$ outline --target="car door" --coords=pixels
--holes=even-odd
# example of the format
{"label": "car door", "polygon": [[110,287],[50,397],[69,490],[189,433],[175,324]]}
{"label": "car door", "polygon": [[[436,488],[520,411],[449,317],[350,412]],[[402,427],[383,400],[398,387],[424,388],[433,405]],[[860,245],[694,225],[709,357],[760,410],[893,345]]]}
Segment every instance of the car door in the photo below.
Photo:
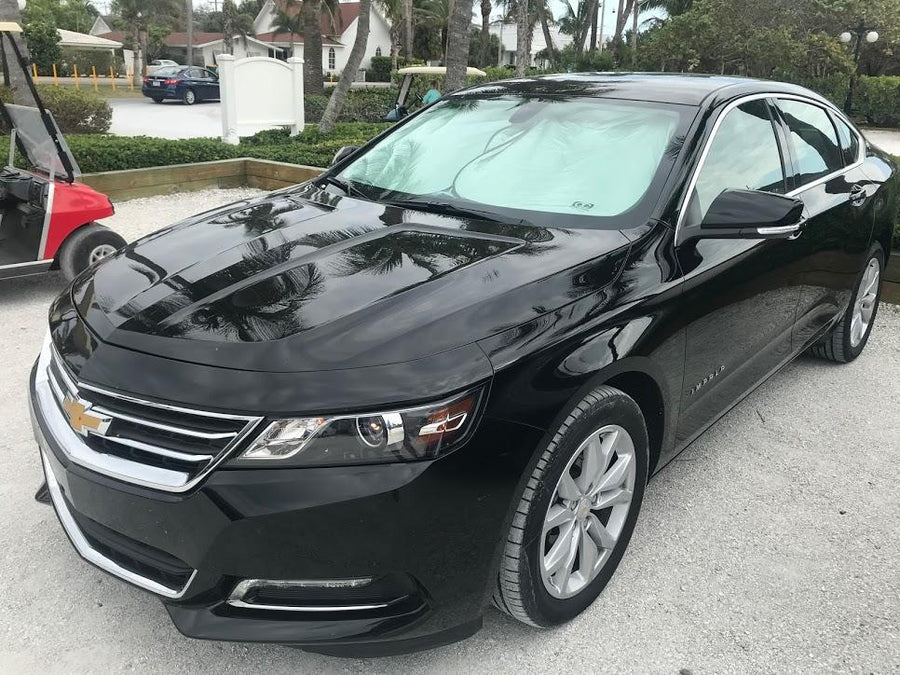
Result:
{"label": "car door", "polygon": [[784,141],[775,122],[773,108],[764,96],[752,96],[731,103],[720,112],[691,181],[677,229],[676,252],[684,282],[681,311],[685,328],[685,365],[677,443],[684,446],[792,356],[791,336],[800,287],[801,258],[794,241],[787,239],[723,239],[699,238],[700,224],[714,198],[726,189],[763,190],[783,194],[787,191]]}
{"label": "car door", "polygon": [[798,97],[778,97],[776,101],[778,116],[785,129],[792,168],[790,179],[794,186],[790,194],[804,201],[807,221],[795,244],[805,257],[794,338],[795,344],[799,349],[817,339],[847,306],[869,245],[874,221],[874,197],[877,187],[863,174],[861,138],[839,115],[822,104]]}
{"label": "car door", "polygon": [[202,73],[203,73],[205,93],[205,100],[220,100],[219,84],[217,76],[209,70],[203,69]]}
{"label": "car door", "polygon": [[184,75],[183,84],[194,91],[196,99],[196,101],[200,101],[205,100],[204,84],[202,78],[202,70],[195,67],[193,67],[186,70]]}

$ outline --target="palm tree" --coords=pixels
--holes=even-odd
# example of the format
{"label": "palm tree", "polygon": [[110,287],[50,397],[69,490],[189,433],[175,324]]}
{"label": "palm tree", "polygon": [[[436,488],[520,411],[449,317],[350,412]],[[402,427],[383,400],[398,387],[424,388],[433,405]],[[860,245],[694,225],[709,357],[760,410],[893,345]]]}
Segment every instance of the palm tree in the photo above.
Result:
{"label": "palm tree", "polygon": [[283,0],[280,6],[276,6],[273,24],[273,30],[276,34],[281,33],[288,33],[290,37],[289,55],[293,55],[294,36],[302,32],[301,18],[297,9],[299,4],[299,0]]}
{"label": "palm tree", "polygon": [[588,3],[583,1],[577,3],[577,9],[573,8],[571,2],[566,1],[566,12],[559,22],[560,31],[565,34],[571,36],[573,40],[573,45],[577,55],[580,56],[583,52],[585,40],[590,27],[590,18],[588,14]]}
{"label": "palm tree", "polygon": [[341,26],[341,15],[338,0],[306,0],[301,3],[301,22],[304,39],[304,89],[306,93],[320,95],[324,93],[324,84],[322,64],[322,43],[321,18],[325,18],[331,33],[339,33]]}
{"label": "palm tree", "polygon": [[517,0],[516,5],[516,41],[517,45],[515,70],[517,78],[523,76],[529,56],[528,41],[526,35],[530,34],[528,0]]}
{"label": "palm tree", "polygon": [[641,11],[660,9],[664,10],[667,16],[671,17],[683,14],[689,10],[693,4],[693,0],[641,0],[640,5]]}
{"label": "palm tree", "polygon": [[451,10],[448,33],[446,61],[446,70],[445,91],[451,92],[463,87],[465,83],[466,68],[468,59],[470,32],[469,27],[471,23],[473,0],[455,0]]}
{"label": "palm tree", "polygon": [[413,56],[414,22],[413,24],[414,9],[413,0],[402,0],[403,4],[404,19],[405,25],[405,57],[410,60]]}
{"label": "palm tree", "polygon": [[319,126],[319,132],[328,133],[334,126],[343,107],[348,92],[360,66],[365,52],[369,33],[371,9],[371,0],[360,0],[359,15],[357,25],[357,34],[346,65],[323,113]]}
{"label": "palm tree", "polygon": [[401,45],[403,22],[405,18],[404,14],[405,10],[405,0],[377,0],[385,17],[390,23],[391,55],[392,61],[391,70],[397,70],[398,64],[398,58]]}
{"label": "palm tree", "polygon": [[490,20],[490,15],[492,8],[491,0],[481,0],[480,6],[482,19],[481,36],[481,42],[480,61],[479,65],[486,66],[490,61],[488,52],[490,47],[490,34],[489,30]]}

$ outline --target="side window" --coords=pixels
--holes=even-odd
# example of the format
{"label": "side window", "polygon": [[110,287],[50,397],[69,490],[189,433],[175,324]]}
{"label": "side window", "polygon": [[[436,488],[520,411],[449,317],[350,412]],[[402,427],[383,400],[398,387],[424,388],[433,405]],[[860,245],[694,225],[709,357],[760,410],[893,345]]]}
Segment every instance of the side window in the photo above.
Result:
{"label": "side window", "polygon": [[841,149],[843,156],[845,165],[849,165],[855,163],[859,156],[859,139],[856,133],[840,118],[836,118],[836,122]]}
{"label": "side window", "polygon": [[213,75],[210,71],[203,69],[205,70],[200,70],[200,77],[203,79],[207,80],[211,80],[215,79]]}
{"label": "side window", "polygon": [[786,192],[781,157],[775,133],[766,103],[761,99],[747,102],[728,112],[713,138],[690,198],[684,223],[688,226],[699,225],[714,199],[725,189],[739,189],[762,190],[779,193]]}
{"label": "side window", "polygon": [[843,158],[834,128],[826,111],[816,105],[794,100],[780,99],[778,105],[790,130],[790,135],[797,161],[796,187],[800,187],[837,170],[843,168]]}

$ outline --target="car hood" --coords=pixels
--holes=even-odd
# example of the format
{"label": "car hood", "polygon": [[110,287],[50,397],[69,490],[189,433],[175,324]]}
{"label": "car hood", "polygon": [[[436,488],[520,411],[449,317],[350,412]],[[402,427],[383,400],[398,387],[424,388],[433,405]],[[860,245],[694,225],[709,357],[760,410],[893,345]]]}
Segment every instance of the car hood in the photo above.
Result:
{"label": "car hood", "polygon": [[71,300],[84,321],[102,342],[166,358],[234,369],[288,373],[365,367],[411,361],[448,351],[511,328],[609,284],[620,269],[630,240],[618,231],[549,228],[453,218],[337,196],[312,185],[226,206],[161,230],[131,244],[73,282]]}

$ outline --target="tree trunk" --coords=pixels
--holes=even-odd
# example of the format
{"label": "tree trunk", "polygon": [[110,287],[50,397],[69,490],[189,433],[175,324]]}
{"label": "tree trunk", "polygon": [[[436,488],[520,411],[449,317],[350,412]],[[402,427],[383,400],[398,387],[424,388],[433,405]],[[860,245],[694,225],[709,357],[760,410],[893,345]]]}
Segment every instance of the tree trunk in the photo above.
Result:
{"label": "tree trunk", "polygon": [[489,65],[490,33],[489,27],[490,25],[490,15],[492,8],[491,0],[481,0],[481,7],[480,5],[482,19],[481,36],[481,48],[479,65],[485,67]]}
{"label": "tree trunk", "polygon": [[622,35],[629,15],[635,0],[619,0],[618,12],[616,19],[616,29],[613,38],[613,45],[617,47],[622,44]]}
{"label": "tree trunk", "polygon": [[446,77],[444,91],[448,93],[460,89],[465,86],[466,69],[468,60],[470,30],[472,7],[472,0],[455,0],[449,21],[448,48],[446,56]]}
{"label": "tree trunk", "polygon": [[640,0],[635,0],[633,10],[633,15],[632,29],[633,33],[632,38],[632,70],[637,70],[637,52],[638,28],[640,5]]}
{"label": "tree trunk", "polygon": [[590,39],[588,45],[588,50],[593,52],[597,47],[597,34],[598,24],[599,4],[598,0],[590,0],[590,6],[589,10],[590,20]]}
{"label": "tree trunk", "polygon": [[546,7],[541,7],[540,12],[540,19],[542,31],[546,46],[546,50],[549,56],[550,63],[552,68],[556,70],[557,58],[556,50],[553,44],[552,37],[549,28],[549,24]]}
{"label": "tree trunk", "polygon": [[[224,0],[222,7],[223,31],[223,46],[225,54],[233,55],[234,27],[234,21],[235,7],[232,0]],[[189,61],[189,65],[192,65]]]}
{"label": "tree trunk", "polygon": [[322,61],[322,38],[320,26],[320,18],[322,10],[322,0],[305,0],[301,6],[301,12],[303,19],[304,59],[304,93],[310,95],[324,95],[324,87]]}
{"label": "tree trunk", "polygon": [[405,26],[405,57],[409,59],[413,58],[413,41],[414,37],[413,8],[413,0],[402,0],[403,2]]}
{"label": "tree trunk", "polygon": [[602,53],[604,46],[603,31],[604,33],[605,6],[603,7],[604,11],[600,13],[600,17],[598,35],[598,41],[599,43],[598,48],[601,54]]}
{"label": "tree trunk", "polygon": [[358,21],[356,38],[346,65],[324,111],[318,128],[321,133],[328,133],[333,128],[343,107],[346,97],[365,54],[370,27],[371,0],[360,0],[360,11]]}
{"label": "tree trunk", "polygon": [[135,86],[142,86],[142,74],[140,71],[140,57],[141,53],[140,34],[139,24],[135,23],[133,27],[133,68],[132,81]]}
{"label": "tree trunk", "polygon": [[529,8],[528,7],[528,0],[517,0],[516,13],[516,41],[517,45],[515,70],[517,78],[523,76],[527,65],[528,57],[527,47],[528,19]]}
{"label": "tree trunk", "polygon": [[186,64],[190,66],[194,66],[193,59],[193,0],[185,0],[186,32],[186,38],[187,42],[186,51]]}

